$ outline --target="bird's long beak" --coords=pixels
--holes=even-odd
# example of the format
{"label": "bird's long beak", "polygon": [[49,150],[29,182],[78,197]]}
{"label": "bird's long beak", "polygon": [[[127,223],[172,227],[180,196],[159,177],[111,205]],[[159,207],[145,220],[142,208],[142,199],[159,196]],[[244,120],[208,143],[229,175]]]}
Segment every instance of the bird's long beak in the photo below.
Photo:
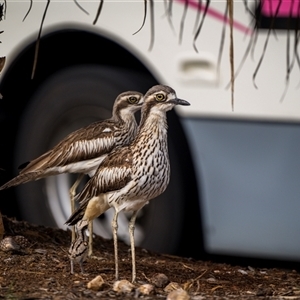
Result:
{"label": "bird's long beak", "polygon": [[187,101],[182,99],[177,98],[173,100],[175,101],[174,102],[178,105],[188,106],[191,104]]}

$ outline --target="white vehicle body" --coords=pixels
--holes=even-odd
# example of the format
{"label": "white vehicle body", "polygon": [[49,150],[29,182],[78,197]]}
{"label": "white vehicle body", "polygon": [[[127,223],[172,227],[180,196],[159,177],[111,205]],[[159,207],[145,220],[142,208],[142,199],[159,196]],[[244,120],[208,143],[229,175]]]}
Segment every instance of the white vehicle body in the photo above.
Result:
{"label": "white vehicle body", "polygon": [[[93,25],[98,7],[99,1],[77,1],[89,14],[84,13],[72,0],[61,1],[51,1],[43,24],[42,37],[60,30],[83,30],[106,38],[126,49],[143,64],[159,83],[166,84],[174,88],[178,96],[189,101],[191,106],[178,108],[176,112],[184,129],[195,170],[195,179],[199,193],[199,208],[202,225],[204,247],[207,253],[293,260],[300,260],[300,223],[298,219],[300,208],[300,155],[300,111],[299,66],[295,63],[287,84],[286,73],[287,30],[276,30],[276,36],[271,34],[264,58],[254,80],[253,76],[263,52],[268,30],[259,30],[255,46],[246,59],[234,83],[234,103],[231,98],[230,79],[230,28],[227,20],[223,53],[220,67],[218,60],[226,1],[211,1],[202,29],[196,43],[198,53],[193,49],[194,28],[197,15],[197,1],[188,0],[188,8],[184,23],[182,40],[179,44],[180,24],[186,1],[173,1],[172,16],[173,30],[166,15],[165,1],[154,1],[154,43],[150,51],[151,27],[149,5],[145,26],[135,34],[143,23],[144,1],[121,1],[105,0],[98,21]],[[3,31],[1,35],[1,56],[6,56],[6,65],[1,76],[6,77],[6,69],[15,63],[15,59],[24,48],[36,41],[47,1],[34,2],[29,14],[23,21],[30,4],[28,0],[20,1],[8,1],[5,19],[0,24]],[[243,1],[234,1],[233,41],[234,45],[234,66],[236,71],[243,58],[254,29],[250,14],[246,12]],[[40,48],[37,63],[37,70],[44,67],[38,59],[44,54]],[[255,3],[248,1],[249,8],[253,8]],[[290,51],[291,61],[293,56],[291,45]],[[205,1],[200,14],[203,15]],[[61,47],[57,43],[52,47]]]}

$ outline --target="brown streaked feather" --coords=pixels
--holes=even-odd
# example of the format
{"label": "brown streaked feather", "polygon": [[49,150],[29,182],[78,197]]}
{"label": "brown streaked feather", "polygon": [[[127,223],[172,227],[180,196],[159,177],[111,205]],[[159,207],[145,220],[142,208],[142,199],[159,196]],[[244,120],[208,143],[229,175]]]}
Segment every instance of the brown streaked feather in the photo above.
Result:
{"label": "brown streaked feather", "polygon": [[122,188],[131,180],[132,156],[131,151],[129,147],[122,147],[114,150],[104,159],[93,177],[90,179],[81,193],[77,195],[76,199],[78,200],[80,204],[83,203],[91,198],[103,193],[109,192],[114,190],[118,190]]}
{"label": "brown streaked feather", "polygon": [[83,216],[86,208],[91,198],[95,197],[102,193],[106,193],[111,191],[118,190],[126,186],[131,179],[132,165],[132,153],[130,147],[124,147],[116,149],[109,154],[103,161],[96,172],[96,173],[88,182],[85,186],[83,190],[76,196],[76,200],[78,200],[80,205],[75,211],[69,218],[66,222],[66,224],[73,225],[77,223]]}
{"label": "brown streaked feather", "polygon": [[[51,150],[30,162],[25,168],[20,171],[22,173],[35,171],[41,168],[49,168],[59,166],[63,166],[72,163],[90,159],[100,156],[111,151],[114,146],[113,134],[115,123],[111,120],[104,121],[106,122],[101,121],[93,123],[86,127],[78,129],[78,130],[70,134],[63,140],[59,143]],[[102,132],[105,128],[109,128],[113,131],[107,132]]]}
{"label": "brown streaked feather", "polygon": [[36,180],[42,178],[43,172],[44,171],[35,171],[37,172],[32,172],[21,174],[20,174],[0,187],[0,191],[1,190],[14,186],[18,185],[21,183],[25,183]]}
{"label": "brown streaked feather", "polygon": [[40,169],[47,163],[48,157],[51,152],[52,151],[48,151],[32,161],[28,163],[27,164],[24,168],[21,169],[19,173],[22,174],[28,173],[31,172],[36,172]]}
{"label": "brown streaked feather", "polygon": [[141,93],[133,91],[129,91],[120,94],[116,99],[114,103],[112,115],[110,119],[95,122],[70,134],[49,151],[45,153],[28,163],[21,165],[20,175],[5,184],[0,189],[6,188],[27,182],[63,173],[80,173],[92,175],[105,156],[116,147],[123,146],[131,142],[137,131],[137,125],[134,113],[141,108],[144,99]]}
{"label": "brown streaked feather", "polygon": [[86,204],[85,208],[82,208],[80,207],[75,210],[65,223],[66,224],[70,226],[73,226],[74,225],[83,218],[87,204]]}

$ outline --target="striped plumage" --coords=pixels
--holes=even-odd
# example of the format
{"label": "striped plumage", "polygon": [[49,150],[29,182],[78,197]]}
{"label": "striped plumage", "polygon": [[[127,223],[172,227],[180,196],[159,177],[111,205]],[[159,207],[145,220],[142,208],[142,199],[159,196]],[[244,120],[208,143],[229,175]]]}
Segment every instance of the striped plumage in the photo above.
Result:
{"label": "striped plumage", "polygon": [[[105,156],[115,148],[130,143],[136,134],[137,130],[137,124],[134,113],[141,109],[143,101],[143,95],[135,91],[127,91],[119,95],[116,99],[113,106],[112,115],[110,119],[99,121],[77,130],[71,133],[53,148],[30,162],[21,170],[19,175],[0,187],[0,190],[53,175],[57,175],[63,173],[77,173],[81,174],[70,190],[71,206],[71,211],[74,212],[74,197],[76,189],[83,175],[88,174],[92,176]],[[92,253],[92,223],[90,223],[89,229],[90,231],[89,248],[89,257]],[[73,228],[72,235],[72,241],[74,241],[75,233]]]}
{"label": "striped plumage", "polygon": [[115,250],[115,264],[116,280],[118,276],[117,235],[117,221],[118,215],[121,210],[129,211],[133,212],[129,225],[129,231],[131,244],[132,258],[132,281],[135,281],[136,274],[135,263],[134,240],[133,235],[135,219],[139,210],[152,199],[164,192],[169,182],[170,174],[170,167],[167,143],[167,125],[166,112],[171,109],[176,105],[189,105],[188,101],[178,99],[174,90],[167,86],[159,85],[151,88],[144,97],[144,101],[138,133],[132,143],[127,146],[113,150],[103,161],[92,178],[88,182],[80,194],[76,196],[80,204],[79,208],[70,216],[66,223],[70,225],[74,225],[81,220],[86,220],[91,221],[111,207],[114,207],[115,213],[112,224]]}
{"label": "striped plumage", "polygon": [[75,273],[74,272],[74,262],[78,262],[80,266],[81,270],[81,271],[84,275],[83,261],[84,262],[88,255],[88,244],[85,232],[88,226],[88,222],[83,220],[83,221],[78,222],[75,227],[76,231],[76,240],[72,242],[72,243],[68,252],[68,255],[70,259],[71,270],[71,274]]}
{"label": "striped plumage", "polygon": [[113,108],[112,117],[106,120],[96,122],[75,131],[70,134],[52,149],[30,162],[21,170],[19,175],[0,187],[0,190],[53,175],[57,175],[63,173],[83,173],[92,176],[100,163],[106,155],[116,147],[130,143],[135,135],[137,130],[137,124],[133,113],[140,109],[143,101],[143,97],[141,93],[133,91],[129,91],[121,94],[116,98]]}

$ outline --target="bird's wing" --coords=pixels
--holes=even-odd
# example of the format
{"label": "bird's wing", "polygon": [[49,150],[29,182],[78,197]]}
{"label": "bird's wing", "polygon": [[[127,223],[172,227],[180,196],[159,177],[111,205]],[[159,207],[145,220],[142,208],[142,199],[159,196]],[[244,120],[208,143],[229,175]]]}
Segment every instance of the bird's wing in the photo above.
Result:
{"label": "bird's wing", "polygon": [[73,225],[75,224],[82,218],[90,200],[95,197],[101,195],[99,194],[121,189],[131,180],[132,164],[132,155],[131,151],[129,147],[122,147],[114,150],[106,157],[98,168],[95,174],[87,183],[81,192],[76,196],[76,200],[79,202],[79,206],[72,214],[66,222],[66,224]]}
{"label": "bird's wing", "polygon": [[0,186],[0,190],[6,189],[11,187],[14,186],[18,185],[22,183],[26,183],[31,181],[36,180],[43,177],[43,172],[41,171],[34,171],[36,172],[31,172],[20,174],[12,179],[6,183],[4,185]]}
{"label": "bird's wing", "polygon": [[132,153],[130,147],[126,147],[118,148],[113,151],[103,160],[101,164],[98,168],[95,174],[88,182],[80,194],[76,198],[80,204],[88,200],[93,197],[97,196],[102,193],[105,193],[123,188],[131,179],[132,167]]}
{"label": "bird's wing", "polygon": [[115,143],[114,136],[114,132],[118,124],[110,120],[106,120],[93,123],[86,127],[78,129],[78,130],[71,133],[51,150],[45,153],[32,161],[19,172],[24,173],[36,171],[40,169],[51,168],[51,167],[62,166],[72,163],[90,159],[97,157],[109,152],[113,149]]}

